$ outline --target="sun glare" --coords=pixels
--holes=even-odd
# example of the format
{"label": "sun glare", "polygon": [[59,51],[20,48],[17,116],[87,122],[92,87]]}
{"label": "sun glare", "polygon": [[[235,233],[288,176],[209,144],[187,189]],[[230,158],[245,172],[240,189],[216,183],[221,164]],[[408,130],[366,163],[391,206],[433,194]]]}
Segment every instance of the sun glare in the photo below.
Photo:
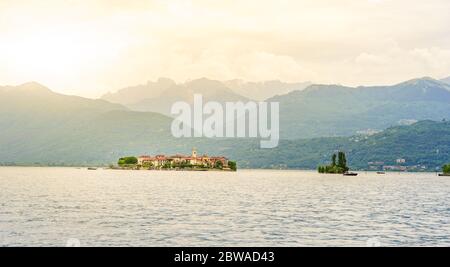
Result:
{"label": "sun glare", "polygon": [[15,59],[14,61],[18,68],[39,73],[45,71],[45,72],[58,73],[62,71],[70,71],[82,67],[82,63],[88,56],[89,49],[84,45],[82,36],[74,36],[74,35],[58,31],[45,31],[31,34],[23,37],[19,42],[15,44],[11,56]]}
{"label": "sun glare", "polygon": [[64,84],[63,81],[68,79],[72,80],[77,79],[82,80],[87,73],[95,73],[113,63],[114,59],[118,56],[119,52],[117,45],[112,42],[105,40],[104,36],[96,35],[86,31],[66,28],[44,27],[31,31],[23,31],[13,32],[14,36],[6,40],[1,46],[7,51],[5,60],[8,72],[14,73],[15,80],[22,82],[31,79],[45,83],[48,85],[55,84]]}

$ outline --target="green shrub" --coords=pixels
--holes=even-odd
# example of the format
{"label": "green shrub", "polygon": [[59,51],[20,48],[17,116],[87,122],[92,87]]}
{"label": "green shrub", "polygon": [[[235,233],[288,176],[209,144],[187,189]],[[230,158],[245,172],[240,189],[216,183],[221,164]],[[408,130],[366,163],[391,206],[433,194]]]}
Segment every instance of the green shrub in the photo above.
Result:
{"label": "green shrub", "polygon": [[138,159],[135,157],[123,157],[125,158],[120,158],[118,162],[119,167],[120,166],[129,165],[134,165],[138,163]]}
{"label": "green shrub", "polygon": [[450,164],[446,164],[448,165],[444,165],[443,168],[443,172],[446,174],[450,174]]}
{"label": "green shrub", "polygon": [[228,164],[230,169],[234,171],[237,171],[237,163],[233,161],[229,161]]}

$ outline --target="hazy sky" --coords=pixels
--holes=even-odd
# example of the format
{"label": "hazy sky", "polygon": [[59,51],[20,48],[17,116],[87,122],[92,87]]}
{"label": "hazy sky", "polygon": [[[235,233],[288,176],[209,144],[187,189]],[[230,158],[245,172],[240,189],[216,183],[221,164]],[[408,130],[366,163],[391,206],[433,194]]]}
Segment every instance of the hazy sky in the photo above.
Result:
{"label": "hazy sky", "polygon": [[253,81],[276,79],[288,81],[307,81],[353,85],[389,84],[416,77],[427,76],[442,78],[450,75],[450,0],[218,0],[88,0],[0,0],[0,84],[17,84],[29,81],[40,82],[59,92],[95,97],[105,92],[163,77],[169,77],[179,81],[203,77],[224,80],[238,78]]}

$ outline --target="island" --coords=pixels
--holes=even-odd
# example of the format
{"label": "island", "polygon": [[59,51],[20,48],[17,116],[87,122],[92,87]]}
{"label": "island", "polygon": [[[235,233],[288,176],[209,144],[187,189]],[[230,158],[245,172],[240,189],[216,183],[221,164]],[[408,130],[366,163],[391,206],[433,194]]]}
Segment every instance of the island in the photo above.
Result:
{"label": "island", "polygon": [[[211,157],[205,154],[206,155],[199,156],[195,147],[192,151],[191,155],[185,155],[179,154],[171,156],[161,155],[152,156],[144,155],[137,157],[133,156],[120,158],[118,162],[118,169],[137,170],[171,170],[180,171],[184,170],[189,171],[237,171],[237,165],[235,161],[231,161],[227,158],[223,156],[215,156]],[[114,169],[114,166],[110,167]]]}
{"label": "island", "polygon": [[349,168],[347,165],[347,160],[346,155],[344,152],[340,152],[337,154],[333,154],[332,157],[331,161],[332,161],[331,165],[319,166],[318,168],[318,172],[324,174],[343,174],[349,176],[355,176],[358,174],[349,172]]}

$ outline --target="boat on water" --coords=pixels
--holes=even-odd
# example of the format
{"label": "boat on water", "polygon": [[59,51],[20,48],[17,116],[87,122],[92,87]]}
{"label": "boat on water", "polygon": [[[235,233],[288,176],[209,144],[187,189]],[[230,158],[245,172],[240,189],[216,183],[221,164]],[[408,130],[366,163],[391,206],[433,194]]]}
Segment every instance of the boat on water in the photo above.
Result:
{"label": "boat on water", "polygon": [[97,170],[97,168],[91,167],[89,167],[88,170]]}
{"label": "boat on water", "polygon": [[438,174],[438,176],[443,177],[450,177],[450,174],[446,173],[448,174],[444,173],[442,174]]}
{"label": "boat on water", "polygon": [[387,173],[384,172],[377,172],[377,174],[383,175]]}
{"label": "boat on water", "polygon": [[347,172],[342,175],[346,176],[358,176],[358,173],[351,172]]}

